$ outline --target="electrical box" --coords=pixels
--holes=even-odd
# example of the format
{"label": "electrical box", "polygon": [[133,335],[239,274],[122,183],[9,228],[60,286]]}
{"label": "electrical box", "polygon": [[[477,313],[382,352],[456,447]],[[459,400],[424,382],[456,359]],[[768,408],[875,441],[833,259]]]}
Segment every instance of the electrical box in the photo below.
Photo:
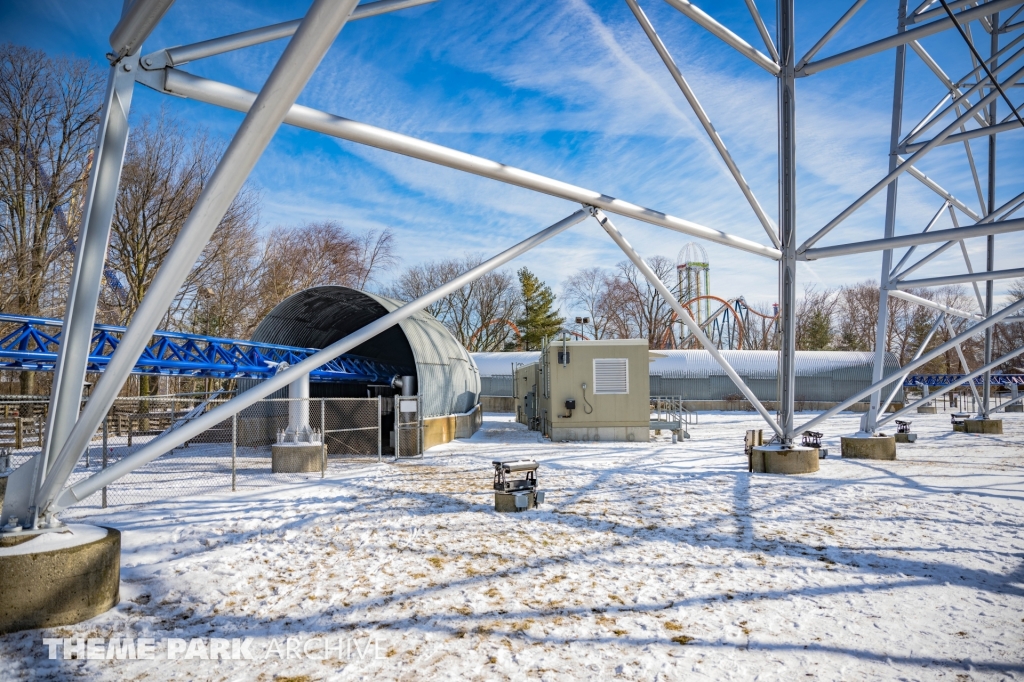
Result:
{"label": "electrical box", "polygon": [[555,441],[648,441],[650,436],[650,392],[649,369],[650,355],[646,339],[575,341],[554,340],[542,351],[541,361],[535,371],[538,395],[536,416],[541,432]]}

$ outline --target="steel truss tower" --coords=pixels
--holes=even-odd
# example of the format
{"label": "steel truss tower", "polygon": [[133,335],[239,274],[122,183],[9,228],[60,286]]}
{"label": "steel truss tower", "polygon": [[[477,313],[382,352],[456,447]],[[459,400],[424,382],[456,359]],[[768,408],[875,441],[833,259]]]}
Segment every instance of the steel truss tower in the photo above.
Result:
{"label": "steel truss tower", "polygon": [[[867,1],[855,0],[809,51],[797,59],[795,0],[777,0],[774,41],[754,1],[745,0],[765,50],[756,48],[688,0],[664,1],[777,80],[778,210],[775,222],[760,204],[688,82],[636,0],[625,0],[700,122],[763,229],[768,245],[565,182],[296,104],[296,98],[345,24],[432,0],[379,0],[356,6],[357,0],[314,0],[304,18],[182,46],[141,53],[141,47],[174,0],[134,0],[110,35],[110,73],[64,321],[65,336],[57,358],[45,449],[28,464],[33,476],[13,479],[28,495],[7,495],[28,508],[4,510],[37,527],[57,523],[52,515],[351,349],[457,289],[592,216],[664,298],[693,336],[707,349],[783,443],[871,394],[871,409],[862,428],[871,432],[902,412],[886,415],[881,388],[896,377],[881,377],[882,362],[875,361],[875,383],[805,424],[797,425],[794,410],[795,309],[798,261],[880,252],[882,259],[877,354],[882,353],[889,298],[898,297],[936,310],[936,329],[945,315],[963,317],[974,324],[932,350],[922,351],[900,371],[908,373],[976,335],[987,335],[985,363],[964,377],[969,382],[1023,352],[1024,347],[992,359],[991,328],[1024,308],[1024,299],[994,311],[992,281],[1024,276],[1024,268],[994,269],[995,235],[1024,230],[1024,218],[1010,218],[1024,203],[1024,192],[1001,204],[996,201],[996,136],[1021,134],[1022,120],[1011,100],[1024,76],[1022,0],[975,2],[926,0],[910,11],[906,0],[895,0],[898,19],[887,37],[824,57],[817,56]],[[584,206],[463,275],[297,363],[184,426],[159,437],[116,465],[67,488],[70,474],[205,244],[282,122],[550,195]],[[136,82],[160,92],[246,113],[84,409],[79,409],[106,249],[128,131],[128,115]],[[779,279],[779,411],[774,417],[748,388],[696,322],[610,221],[609,214],[625,216],[777,262]],[[888,173],[807,239],[799,240],[796,179],[797,85],[800,80],[890,49],[895,55],[895,79]],[[195,60],[286,37],[289,44],[258,94],[190,74],[183,67]],[[939,146],[966,144],[970,171],[984,199],[980,212],[973,210],[916,167],[920,159]],[[908,175],[935,193],[954,220],[954,228],[933,230],[934,218],[917,234],[895,234],[899,181]],[[906,103],[903,76],[910,49],[935,75],[945,97],[905,135],[901,124]],[[820,240],[881,191],[886,190],[886,220],[875,239],[819,247]],[[939,273],[923,279],[907,279],[946,249],[983,236],[989,242],[985,269],[976,273],[967,258],[966,273]],[[977,312],[958,310],[906,293],[910,288],[985,281],[986,294]],[[977,51],[975,68],[954,81],[939,64],[947,55],[931,56],[920,41],[945,31],[963,35],[956,49]],[[971,139],[988,138],[988,173],[980,173],[969,153]],[[941,245],[908,266],[915,248],[929,244]],[[989,34],[988,47],[969,37]],[[891,266],[896,250],[906,249],[896,267]]]}

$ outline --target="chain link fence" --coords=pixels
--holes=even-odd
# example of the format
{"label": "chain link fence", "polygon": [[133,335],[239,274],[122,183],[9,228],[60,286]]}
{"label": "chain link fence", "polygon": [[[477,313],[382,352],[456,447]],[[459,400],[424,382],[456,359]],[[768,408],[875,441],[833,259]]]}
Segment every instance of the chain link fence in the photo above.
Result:
{"label": "chain link fence", "polygon": [[[225,491],[253,489],[325,476],[381,459],[393,453],[393,414],[384,414],[384,398],[304,398],[309,427],[321,437],[315,470],[302,473],[273,473],[273,448],[289,422],[289,398],[264,400],[219,423],[153,461],[141,467],[67,510],[64,515],[74,515],[75,510],[142,504],[158,500]],[[78,464],[68,483],[75,484],[139,451],[144,445],[227,402],[227,396],[188,395],[118,398]],[[0,403],[0,474],[11,471],[41,452],[48,400],[9,397]],[[403,457],[419,446],[418,430],[404,424],[399,438]]]}

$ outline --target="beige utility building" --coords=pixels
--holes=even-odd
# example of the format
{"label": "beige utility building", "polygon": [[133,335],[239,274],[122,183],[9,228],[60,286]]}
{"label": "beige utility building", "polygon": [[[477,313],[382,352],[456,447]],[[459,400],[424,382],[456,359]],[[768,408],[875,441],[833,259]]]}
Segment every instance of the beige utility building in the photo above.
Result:
{"label": "beige utility building", "polygon": [[649,352],[646,340],[600,340],[596,341],[556,341],[551,343],[541,355],[541,362],[518,368],[514,376],[517,419],[555,441],[648,441],[650,433]]}

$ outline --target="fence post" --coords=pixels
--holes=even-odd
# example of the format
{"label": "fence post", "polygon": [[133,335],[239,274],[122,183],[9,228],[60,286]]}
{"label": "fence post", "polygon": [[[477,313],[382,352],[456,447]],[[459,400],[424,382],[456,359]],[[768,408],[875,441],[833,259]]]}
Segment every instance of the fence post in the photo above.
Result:
{"label": "fence post", "polygon": [[232,416],[232,437],[231,460],[231,488],[232,492],[236,492],[236,459],[237,437],[237,413]]}
{"label": "fence post", "polygon": [[15,449],[22,449],[23,445],[23,418],[21,418],[20,409],[18,415],[15,419]]}
{"label": "fence post", "polygon": [[[104,417],[102,424],[102,468],[105,469],[108,462],[108,417]],[[105,485],[102,490],[102,508],[107,508],[107,488]]]}
{"label": "fence post", "polygon": [[326,467],[326,439],[325,416],[325,398],[321,398],[320,430],[321,432],[321,478],[324,478]]}
{"label": "fence post", "polygon": [[127,444],[130,448],[133,444],[133,426],[134,422],[130,414],[128,417],[128,429]]}
{"label": "fence post", "polygon": [[378,422],[377,420],[378,450],[378,463],[382,462],[382,398],[379,394],[377,397],[377,414]]}

